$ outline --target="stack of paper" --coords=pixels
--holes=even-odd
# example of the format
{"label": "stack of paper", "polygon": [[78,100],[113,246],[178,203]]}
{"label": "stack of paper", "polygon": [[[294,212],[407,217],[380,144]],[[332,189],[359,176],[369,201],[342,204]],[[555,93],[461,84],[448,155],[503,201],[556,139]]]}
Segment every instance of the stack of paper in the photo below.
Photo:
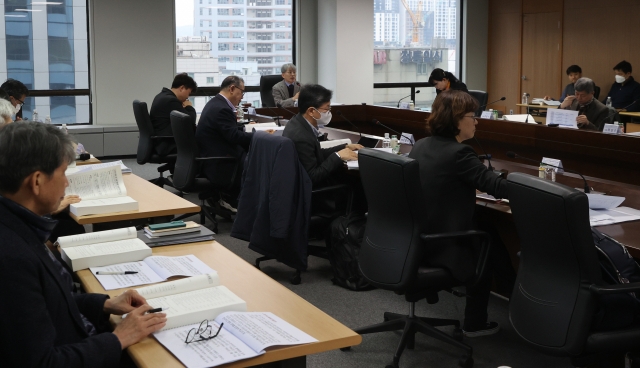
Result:
{"label": "stack of paper", "polygon": [[97,164],[83,165],[82,166],[78,168],[77,172],[85,172],[91,170],[95,170],[107,167],[115,166],[119,166],[121,170],[122,173],[125,174],[132,173],[132,169],[123,164],[122,160],[117,160],[119,161],[115,161],[106,163]]}
{"label": "stack of paper", "polygon": [[590,222],[591,226],[596,226],[607,225],[629,221],[640,220],[640,211],[638,210],[627,207],[617,207],[626,199],[623,197],[610,196],[594,194],[587,194],[589,199],[590,215]]}
{"label": "stack of paper", "polygon": [[150,247],[154,247],[178,244],[181,244],[198,242],[214,240],[214,233],[204,226],[200,226],[196,232],[172,235],[153,238],[148,237],[144,230],[139,230],[137,237]]}

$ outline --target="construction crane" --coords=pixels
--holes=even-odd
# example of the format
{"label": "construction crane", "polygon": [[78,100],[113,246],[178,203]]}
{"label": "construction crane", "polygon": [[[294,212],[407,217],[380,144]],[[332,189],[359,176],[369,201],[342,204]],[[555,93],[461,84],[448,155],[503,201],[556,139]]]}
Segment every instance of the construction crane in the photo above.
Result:
{"label": "construction crane", "polygon": [[418,1],[418,10],[414,13],[409,6],[407,0],[401,0],[403,5],[411,18],[413,24],[412,33],[412,46],[415,46],[419,44],[419,31],[424,27],[424,23],[422,19],[422,1]]}

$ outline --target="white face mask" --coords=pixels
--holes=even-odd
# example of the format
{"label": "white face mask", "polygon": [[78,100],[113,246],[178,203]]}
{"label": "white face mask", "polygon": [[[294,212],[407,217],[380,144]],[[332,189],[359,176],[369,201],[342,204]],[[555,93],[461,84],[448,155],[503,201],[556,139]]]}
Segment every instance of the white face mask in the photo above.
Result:
{"label": "white face mask", "polygon": [[329,124],[332,118],[332,115],[330,111],[325,112],[323,113],[316,109],[320,115],[320,118],[316,119],[317,124],[319,128],[322,128]]}
{"label": "white face mask", "polygon": [[626,80],[624,76],[616,75],[615,74],[615,78],[616,82],[621,84],[625,82],[625,80]]}
{"label": "white face mask", "polygon": [[20,111],[21,107],[22,106],[17,105],[13,107],[14,111],[14,114],[16,114]]}

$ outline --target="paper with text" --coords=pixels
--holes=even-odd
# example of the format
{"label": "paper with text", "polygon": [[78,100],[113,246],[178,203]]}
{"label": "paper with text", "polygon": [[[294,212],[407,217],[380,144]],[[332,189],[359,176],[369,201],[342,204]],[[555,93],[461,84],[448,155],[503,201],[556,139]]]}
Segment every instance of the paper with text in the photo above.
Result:
{"label": "paper with text", "polygon": [[559,109],[547,109],[547,125],[552,124],[557,124],[561,127],[576,129],[578,129],[577,123],[576,119],[578,115],[578,111]]}
{"label": "paper with text", "polygon": [[156,298],[169,295],[181,293],[204,288],[216,286],[220,285],[219,276],[215,272],[209,274],[196,276],[149,286],[137,289],[138,293],[148,299],[151,298]]}
{"label": "paper with text", "polygon": [[108,168],[113,166],[118,167],[120,167],[122,173],[130,173],[131,169],[125,165],[124,164],[121,160],[117,160],[112,162],[96,164],[82,165],[82,166],[78,168],[77,172],[85,172],[104,168]]}
{"label": "paper with text", "polygon": [[69,184],[65,192],[66,195],[78,195],[84,200],[88,200],[115,197],[122,197],[128,195],[122,177],[120,166],[110,166],[104,168],[83,172],[77,172],[67,177]]}
{"label": "paper with text", "polygon": [[619,206],[625,199],[625,197],[612,196],[596,194],[586,193],[589,201],[589,208],[595,210],[599,210],[603,209],[607,210],[609,209],[613,209]]}
{"label": "paper with text", "polygon": [[59,237],[57,241],[61,248],[80,246],[95,243],[102,243],[127,239],[133,239],[137,237],[137,233],[135,227],[129,227],[127,228],[115,229],[68,236]]}
{"label": "paper with text", "polygon": [[606,210],[589,210],[590,218],[590,222],[591,226],[595,226],[608,225],[618,223],[631,221],[640,220],[640,211],[638,210],[627,207],[618,207],[618,208]]}

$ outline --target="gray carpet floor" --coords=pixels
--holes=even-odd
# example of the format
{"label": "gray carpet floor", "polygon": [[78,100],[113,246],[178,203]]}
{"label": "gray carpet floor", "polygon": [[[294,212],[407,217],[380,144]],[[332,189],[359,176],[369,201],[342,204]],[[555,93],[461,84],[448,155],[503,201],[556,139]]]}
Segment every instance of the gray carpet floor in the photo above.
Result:
{"label": "gray carpet floor", "polygon": [[[302,274],[302,284],[291,285],[288,278],[294,273],[290,268],[274,261],[265,262],[260,266],[264,273],[348,327],[356,328],[381,322],[385,311],[408,314],[408,304],[403,297],[388,291],[378,290],[354,292],[335,286],[331,282],[332,272],[328,261],[310,256],[308,271]],[[505,366],[516,368],[571,367],[569,359],[548,356],[533,349],[518,336],[510,325],[508,317],[508,302],[492,295],[489,305],[489,319],[500,323],[501,331],[495,335],[463,340],[474,348],[475,368],[494,368]],[[364,368],[373,367],[383,367],[391,362],[400,337],[400,331],[365,335],[361,344],[346,352],[334,351],[308,356],[307,363],[308,368],[342,367]],[[400,361],[400,367],[456,367],[462,354],[460,350],[418,333],[414,350],[405,350]],[[430,305],[423,301],[416,304],[416,314],[420,316],[458,319],[463,320],[465,300],[442,291],[439,303]],[[216,240],[252,265],[259,255],[248,249],[247,242],[229,237],[232,222],[219,218],[219,231]],[[125,164],[130,167],[136,175],[149,179],[157,177],[156,165],[138,165],[134,159],[124,159]],[[198,204],[196,195],[186,195],[186,199]],[[195,216],[189,219],[199,221],[199,217]],[[445,331],[451,332],[451,328],[444,328]]]}

